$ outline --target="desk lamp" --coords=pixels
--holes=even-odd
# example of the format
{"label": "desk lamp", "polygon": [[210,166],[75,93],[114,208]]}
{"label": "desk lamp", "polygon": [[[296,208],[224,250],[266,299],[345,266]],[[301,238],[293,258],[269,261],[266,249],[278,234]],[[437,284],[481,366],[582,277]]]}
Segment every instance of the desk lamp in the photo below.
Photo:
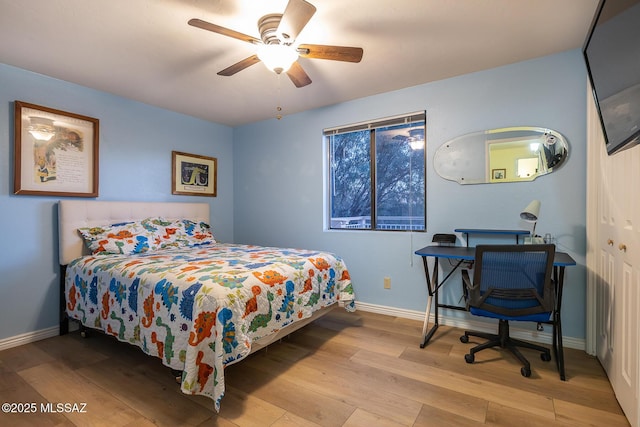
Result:
{"label": "desk lamp", "polygon": [[521,219],[525,220],[525,221],[533,223],[533,227],[531,235],[532,241],[535,237],[535,230],[540,209],[542,203],[538,200],[533,200],[520,214]]}

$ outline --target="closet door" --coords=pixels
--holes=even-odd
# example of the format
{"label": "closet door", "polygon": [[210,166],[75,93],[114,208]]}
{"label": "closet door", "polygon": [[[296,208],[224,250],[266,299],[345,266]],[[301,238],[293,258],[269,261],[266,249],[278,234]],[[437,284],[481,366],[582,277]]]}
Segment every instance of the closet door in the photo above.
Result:
{"label": "closet door", "polygon": [[[596,217],[587,223],[596,228],[587,230],[588,238],[593,255],[589,269],[596,272],[590,276],[591,296],[594,300],[596,353],[608,375],[617,398],[632,426],[638,426],[639,394],[639,345],[640,275],[640,266],[638,245],[640,241],[640,198],[636,196],[640,182],[640,146],[609,156],[607,155],[598,116],[591,98],[588,103],[588,140],[590,157],[588,172],[588,191],[596,206]],[[587,203],[592,208],[594,203]]]}
{"label": "closet door", "polygon": [[590,332],[595,335],[595,353],[611,379],[614,372],[614,317],[616,257],[615,243],[618,238],[611,211],[612,207],[610,201],[613,195],[609,192],[613,188],[611,164],[608,160],[599,119],[589,90],[588,92],[587,129],[588,152],[587,213],[588,255],[590,287],[591,304],[587,304],[593,312],[587,314],[587,320],[593,320]]}
{"label": "closet door", "polygon": [[621,167],[618,183],[622,186],[621,198],[615,202],[619,230],[622,229],[612,250],[617,251],[616,262],[619,278],[615,285],[617,294],[614,305],[615,311],[614,330],[619,332],[614,338],[614,351],[618,352],[614,357],[619,364],[616,370],[618,377],[614,386],[617,398],[630,421],[636,427],[639,423],[640,395],[639,382],[640,344],[639,340],[640,278],[639,244],[640,216],[640,199],[633,189],[640,180],[640,147],[636,147],[614,159],[613,168]]}
{"label": "closet door", "polygon": [[590,189],[589,193],[596,196],[596,230],[592,235],[595,252],[596,271],[595,278],[595,320],[596,355],[611,379],[614,370],[614,318],[616,255],[614,248],[617,238],[615,225],[613,226],[610,212],[611,208],[607,192],[611,186],[607,181],[611,178],[610,164],[606,160],[606,152],[604,152],[604,143],[600,144],[598,139],[594,141],[590,140],[590,144],[602,145],[597,151],[596,170],[597,177],[594,181],[595,188]]}
{"label": "closet door", "polygon": [[608,173],[604,180],[606,187],[602,189],[605,195],[603,200],[609,209],[608,223],[603,225],[601,242],[606,243],[608,260],[607,273],[611,294],[610,314],[613,318],[612,327],[612,341],[613,371],[609,374],[616,396],[632,425],[638,425],[638,311],[640,307],[639,294],[640,266],[638,262],[638,197],[633,194],[633,183],[640,182],[638,174],[634,170],[634,163],[637,170],[638,149],[636,148],[603,159],[604,168]]}

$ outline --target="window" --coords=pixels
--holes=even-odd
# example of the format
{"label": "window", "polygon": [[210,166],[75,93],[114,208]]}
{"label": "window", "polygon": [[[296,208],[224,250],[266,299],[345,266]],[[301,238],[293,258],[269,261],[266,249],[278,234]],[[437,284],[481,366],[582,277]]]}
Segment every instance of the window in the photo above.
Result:
{"label": "window", "polygon": [[329,229],[388,230],[426,231],[425,129],[426,117],[425,111],[366,123],[324,130],[325,141],[329,151],[328,174]]}

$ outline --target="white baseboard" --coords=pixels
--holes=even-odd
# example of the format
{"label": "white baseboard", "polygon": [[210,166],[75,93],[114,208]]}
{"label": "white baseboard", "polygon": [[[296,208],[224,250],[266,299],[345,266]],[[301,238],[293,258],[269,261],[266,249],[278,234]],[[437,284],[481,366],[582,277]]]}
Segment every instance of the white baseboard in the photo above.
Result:
{"label": "white baseboard", "polygon": [[[467,330],[472,330],[484,332],[495,333],[497,327],[495,322],[492,323],[449,316],[446,315],[447,309],[441,309],[440,316],[440,324]],[[391,307],[359,302],[356,301],[356,309],[368,312],[416,320],[423,322],[425,313],[420,311],[410,310]],[[510,335],[518,339],[552,345],[552,340],[551,325],[545,325],[545,331],[533,331],[525,329],[520,329],[510,324]],[[586,350],[586,344],[584,339],[562,336],[563,347],[581,350]],[[433,311],[430,316],[430,322],[434,321]]]}
{"label": "white baseboard", "polygon": [[36,331],[30,332],[0,340],[0,351],[15,347],[60,335],[59,334],[59,326],[58,326],[48,328]]}

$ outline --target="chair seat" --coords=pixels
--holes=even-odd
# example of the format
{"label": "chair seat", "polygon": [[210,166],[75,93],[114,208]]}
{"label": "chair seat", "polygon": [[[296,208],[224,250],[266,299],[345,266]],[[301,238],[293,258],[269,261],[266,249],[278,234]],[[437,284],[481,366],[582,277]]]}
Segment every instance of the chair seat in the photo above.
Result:
{"label": "chair seat", "polygon": [[470,312],[474,315],[510,321],[515,321],[540,322],[548,322],[553,320],[551,312],[546,312],[535,314],[526,315],[520,316],[510,316],[491,312],[474,307],[470,307]]}

